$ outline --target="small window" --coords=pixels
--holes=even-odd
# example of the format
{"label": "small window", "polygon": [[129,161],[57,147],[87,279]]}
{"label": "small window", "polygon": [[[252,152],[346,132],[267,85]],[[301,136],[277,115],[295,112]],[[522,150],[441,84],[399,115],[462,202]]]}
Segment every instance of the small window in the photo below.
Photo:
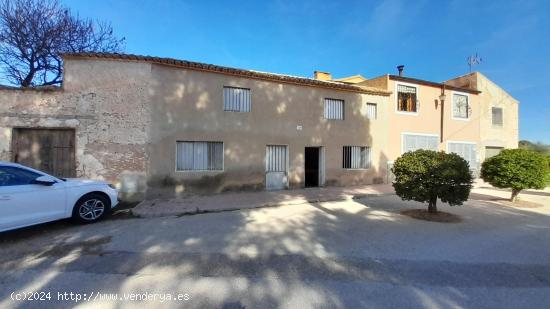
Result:
{"label": "small window", "polygon": [[224,92],[223,96],[224,104],[224,111],[237,112],[250,112],[251,104],[251,100],[250,89],[244,88],[228,87],[224,87]]}
{"label": "small window", "polygon": [[373,103],[367,103],[367,118],[370,119],[377,119],[377,104]]}
{"label": "small window", "polygon": [[343,120],[344,118],[344,101],[342,100],[326,98],[325,100],[324,109],[324,115],[325,119],[330,119]]}
{"label": "small window", "polygon": [[343,169],[366,169],[370,168],[371,164],[371,148],[366,146],[343,146]]}
{"label": "small window", "polygon": [[5,166],[0,168],[0,186],[7,186],[28,185],[33,184],[35,179],[42,175],[27,170],[9,166]]}
{"label": "small window", "polygon": [[468,96],[466,95],[457,94],[453,94],[453,118],[466,119],[470,118],[469,117],[469,112],[468,114],[469,107]]}
{"label": "small window", "polygon": [[504,148],[502,147],[495,147],[487,146],[485,149],[485,159],[487,159],[494,156],[498,155]]}
{"label": "small window", "polygon": [[398,102],[397,103],[397,110],[403,112],[412,112],[417,113],[417,88],[412,86],[398,85],[397,88],[397,93],[398,91],[397,98]]}
{"label": "small window", "polygon": [[502,108],[498,107],[492,107],[492,124],[493,126],[502,127],[503,125],[503,113]]}
{"label": "small window", "polygon": [[178,171],[200,171],[223,170],[223,142],[192,142],[186,141],[184,142],[177,142],[177,163],[176,161]]}

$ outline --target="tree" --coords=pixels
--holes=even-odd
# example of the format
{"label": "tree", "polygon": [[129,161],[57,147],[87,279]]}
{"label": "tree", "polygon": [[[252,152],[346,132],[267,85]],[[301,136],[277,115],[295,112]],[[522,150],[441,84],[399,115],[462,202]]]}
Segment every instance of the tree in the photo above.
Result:
{"label": "tree", "polygon": [[395,180],[393,184],[396,194],[404,200],[412,200],[425,203],[428,202],[428,211],[431,213],[437,213],[437,199],[447,203],[451,206],[462,205],[468,198],[473,181],[473,177],[468,164],[463,158],[456,154],[452,153],[438,152],[427,150],[417,150],[413,152],[408,152],[404,154],[395,161],[392,171],[395,176]]}
{"label": "tree", "polygon": [[539,142],[534,143],[527,140],[521,140],[518,145],[520,149],[525,149],[534,151],[542,154],[549,155],[550,157],[550,145],[549,145]]}
{"label": "tree", "polygon": [[124,38],[119,39],[114,36],[112,28],[109,24],[96,22],[89,19],[85,19],[73,14],[56,0],[3,0],[0,4],[0,67],[4,74],[4,79],[13,84],[23,87],[28,87],[42,85],[56,85],[62,82],[62,59],[60,54],[64,52],[118,52],[122,49]]}
{"label": "tree", "polygon": [[531,150],[523,149],[507,149],[502,151],[497,155],[488,159],[483,162],[481,172],[481,178],[485,181],[498,188],[512,188],[511,201],[516,201],[518,195],[522,190],[531,188],[534,189],[542,189],[550,182],[550,176],[549,165],[546,158],[541,154]]}

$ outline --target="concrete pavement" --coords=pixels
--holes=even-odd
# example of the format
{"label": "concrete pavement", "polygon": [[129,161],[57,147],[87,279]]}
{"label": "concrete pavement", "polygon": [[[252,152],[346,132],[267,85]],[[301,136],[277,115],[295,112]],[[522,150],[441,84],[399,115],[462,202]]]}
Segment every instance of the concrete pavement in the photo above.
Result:
{"label": "concrete pavement", "polygon": [[379,184],[375,185],[354,186],[346,187],[321,187],[275,191],[233,192],[229,192],[210,195],[190,195],[178,198],[164,199],[155,199],[145,200],[132,209],[134,215],[144,218],[192,214],[260,208],[265,207],[289,205],[297,205],[309,203],[332,201],[338,201],[369,196],[385,195],[394,193],[391,184]]}
{"label": "concrete pavement", "polygon": [[[400,209],[426,206],[416,203],[404,202],[395,196],[368,196],[364,198],[190,216],[105,221],[98,224],[82,226],[56,224],[0,235],[0,308],[27,307],[85,307],[120,308],[131,307],[247,308],[382,307],[433,308],[545,308],[550,300],[550,195],[545,192],[526,193],[523,198],[541,201],[547,206],[530,209],[498,206],[493,200],[505,191],[485,189],[489,191],[472,194],[472,199],[460,207],[439,206],[441,210],[458,214],[464,218],[462,223],[450,224],[419,221],[399,214]],[[102,298],[89,301],[12,301],[9,295],[25,291],[73,292],[87,295],[101,293]],[[158,300],[136,301],[124,300],[125,293],[188,294],[189,300]],[[121,299],[104,299],[116,292]]]}

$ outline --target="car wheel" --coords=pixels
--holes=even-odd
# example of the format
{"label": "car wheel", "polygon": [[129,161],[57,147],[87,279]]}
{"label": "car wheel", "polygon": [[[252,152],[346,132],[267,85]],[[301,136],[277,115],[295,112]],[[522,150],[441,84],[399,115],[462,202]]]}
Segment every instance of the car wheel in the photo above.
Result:
{"label": "car wheel", "polygon": [[73,221],[80,223],[92,223],[97,221],[105,217],[110,211],[110,201],[104,196],[100,194],[91,193],[84,196],[77,201],[74,207],[72,217]]}

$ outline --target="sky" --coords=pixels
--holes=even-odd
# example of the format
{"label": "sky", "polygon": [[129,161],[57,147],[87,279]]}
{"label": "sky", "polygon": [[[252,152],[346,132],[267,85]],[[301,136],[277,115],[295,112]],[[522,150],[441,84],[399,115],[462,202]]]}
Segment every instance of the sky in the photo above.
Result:
{"label": "sky", "polygon": [[550,1],[481,1],[477,0],[431,1],[384,0],[380,1],[249,1],[115,0],[61,0],[73,11],[84,17],[110,22],[117,36],[126,38],[125,53],[175,58],[247,69],[311,77],[314,70],[331,72],[335,78],[359,74],[367,78],[396,73],[396,65],[404,64],[406,76],[440,82],[469,72],[466,57],[476,53],[482,57],[482,63],[475,68],[498,84],[520,102],[520,139],[550,143]]}

